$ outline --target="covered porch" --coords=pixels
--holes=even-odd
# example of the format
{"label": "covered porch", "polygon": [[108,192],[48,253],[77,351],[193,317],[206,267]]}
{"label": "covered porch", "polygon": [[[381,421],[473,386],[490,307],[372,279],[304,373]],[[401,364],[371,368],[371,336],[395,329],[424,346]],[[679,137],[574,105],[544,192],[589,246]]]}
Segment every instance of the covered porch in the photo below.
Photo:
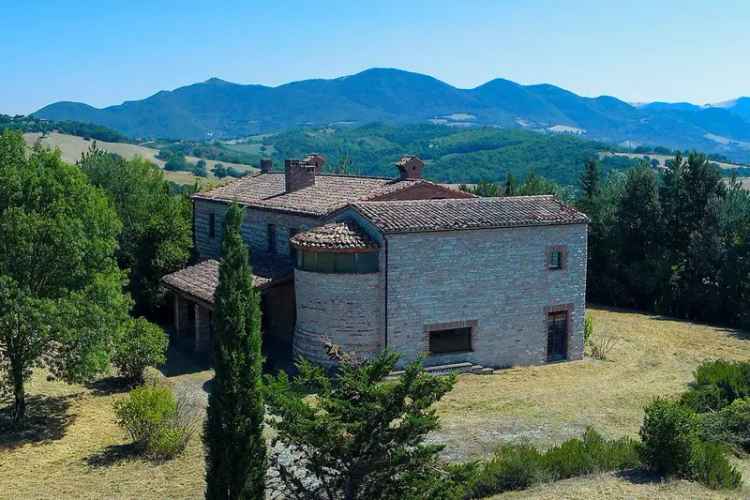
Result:
{"label": "covered porch", "polygon": [[[210,259],[163,277],[162,282],[165,288],[171,292],[173,304],[173,324],[171,342],[180,350],[207,357],[211,350],[214,327],[213,323],[214,297],[219,277],[219,261]],[[291,266],[284,263],[274,263],[263,261],[253,261],[253,284],[261,293],[262,329],[264,346],[274,352],[291,351],[291,344],[295,321],[295,300],[293,276]]]}

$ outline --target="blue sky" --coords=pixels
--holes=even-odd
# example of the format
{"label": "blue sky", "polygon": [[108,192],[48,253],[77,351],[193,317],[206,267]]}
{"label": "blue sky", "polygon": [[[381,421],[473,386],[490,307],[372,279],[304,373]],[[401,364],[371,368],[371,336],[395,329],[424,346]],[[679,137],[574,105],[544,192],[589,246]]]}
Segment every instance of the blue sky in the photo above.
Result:
{"label": "blue sky", "polygon": [[458,87],[472,87],[499,76],[523,83],[552,83],[586,96],[611,95],[630,101],[683,100],[699,103],[720,101],[750,94],[750,4],[747,0],[709,2],[653,0],[647,1],[484,1],[480,0],[296,2],[283,0],[230,2],[220,1],[35,1],[25,2],[0,0],[0,113],[28,113],[57,100],[83,101],[99,107],[147,97],[155,92],[216,77],[235,82],[273,85],[315,77],[329,78],[354,73],[370,67],[394,67],[430,74]]}

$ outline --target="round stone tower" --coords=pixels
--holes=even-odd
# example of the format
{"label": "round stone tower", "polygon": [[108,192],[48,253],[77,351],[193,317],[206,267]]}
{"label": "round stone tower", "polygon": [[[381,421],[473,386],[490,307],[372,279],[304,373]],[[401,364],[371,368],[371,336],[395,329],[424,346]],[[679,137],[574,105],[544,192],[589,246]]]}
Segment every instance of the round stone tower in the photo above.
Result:
{"label": "round stone tower", "polygon": [[296,248],[297,260],[295,271],[296,325],[293,342],[294,357],[302,356],[314,362],[327,366],[335,365],[341,355],[354,356],[358,358],[368,357],[382,350],[382,312],[383,290],[379,266],[379,245],[352,221],[327,224],[294,236],[289,242]]}

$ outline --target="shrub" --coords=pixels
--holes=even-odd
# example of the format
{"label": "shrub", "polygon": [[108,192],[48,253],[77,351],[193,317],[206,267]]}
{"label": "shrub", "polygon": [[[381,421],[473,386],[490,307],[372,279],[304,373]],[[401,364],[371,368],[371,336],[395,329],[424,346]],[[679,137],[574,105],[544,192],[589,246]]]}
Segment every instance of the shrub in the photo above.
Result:
{"label": "shrub", "polygon": [[593,332],[593,317],[587,312],[584,319],[584,346],[590,345],[591,339]]}
{"label": "shrub", "polygon": [[169,340],[163,329],[143,318],[139,318],[130,321],[124,334],[117,344],[112,361],[122,376],[133,382],[143,382],[143,370],[148,366],[157,366],[163,364],[166,360],[166,352]]}
{"label": "shrub", "polygon": [[699,482],[713,489],[734,489],[740,487],[742,482],[741,474],[730,464],[725,455],[723,446],[717,443],[709,443],[700,441],[696,441],[693,445],[689,464],[690,472],[690,478]]}
{"label": "shrub", "polygon": [[646,408],[644,419],[640,432],[642,442],[641,451],[641,459],[648,468],[660,474],[667,475],[676,475],[685,477],[689,471],[692,443],[696,440],[697,432],[697,422],[696,415],[688,408],[676,402],[661,399],[657,399]]}
{"label": "shrub", "polygon": [[694,410],[701,413],[712,410],[717,411],[733,402],[734,400],[750,396],[750,362],[733,362],[721,360],[703,362],[697,369],[694,375],[695,379],[687,393],[683,394],[683,403],[689,406]]}
{"label": "shrub", "polygon": [[750,452],[750,398],[736,399],[733,403],[717,412],[708,413],[701,416],[701,436],[703,440],[724,443],[739,451]]}
{"label": "shrub", "polygon": [[194,406],[184,397],[177,398],[167,385],[145,385],[132,390],[126,398],[115,403],[115,412],[118,424],[127,431],[137,448],[148,456],[159,459],[168,459],[177,456],[184,450],[197,427],[198,419]]}
{"label": "shrub", "polygon": [[483,497],[505,491],[525,489],[545,478],[543,466],[543,456],[535,447],[525,444],[519,445],[506,445],[498,449],[491,460],[485,464],[471,486],[472,497]]}
{"label": "shrub", "polygon": [[606,440],[593,429],[587,429],[582,438],[571,439],[542,453],[530,445],[504,446],[497,451],[491,460],[487,462],[471,483],[469,489],[472,497],[482,497],[505,491],[524,489],[538,482],[549,479],[558,480],[598,472],[627,469],[640,465],[637,443],[629,438],[614,440]]}

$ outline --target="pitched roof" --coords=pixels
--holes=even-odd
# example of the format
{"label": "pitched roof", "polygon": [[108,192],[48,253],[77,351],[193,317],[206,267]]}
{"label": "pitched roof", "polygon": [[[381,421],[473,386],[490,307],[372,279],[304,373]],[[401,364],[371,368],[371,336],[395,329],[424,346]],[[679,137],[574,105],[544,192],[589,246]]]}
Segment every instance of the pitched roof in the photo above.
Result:
{"label": "pitched roof", "polygon": [[285,193],[285,175],[281,173],[260,174],[244,177],[206,192],[196,193],[192,198],[239,203],[248,206],[305,214],[315,216],[321,216],[354,201],[374,199],[423,183],[433,184],[424,180],[407,180],[322,174],[316,175],[315,184],[289,193]]}
{"label": "pitched roof", "polygon": [[377,243],[370,238],[357,224],[352,221],[344,221],[346,222],[329,223],[296,235],[289,241],[299,248],[312,250],[351,251],[364,251],[378,248]]}
{"label": "pitched roof", "polygon": [[[162,282],[168,287],[196,298],[212,305],[214,301],[214,295],[219,279],[219,261],[210,259],[167,275],[162,278]],[[278,260],[253,259],[253,269],[252,282],[253,286],[262,289],[289,276],[292,271],[290,264]]]}
{"label": "pitched roof", "polygon": [[582,213],[564,204],[552,195],[535,196],[401,201],[369,201],[353,203],[352,206],[384,233],[425,232],[513,227],[588,223],[589,219]]}

